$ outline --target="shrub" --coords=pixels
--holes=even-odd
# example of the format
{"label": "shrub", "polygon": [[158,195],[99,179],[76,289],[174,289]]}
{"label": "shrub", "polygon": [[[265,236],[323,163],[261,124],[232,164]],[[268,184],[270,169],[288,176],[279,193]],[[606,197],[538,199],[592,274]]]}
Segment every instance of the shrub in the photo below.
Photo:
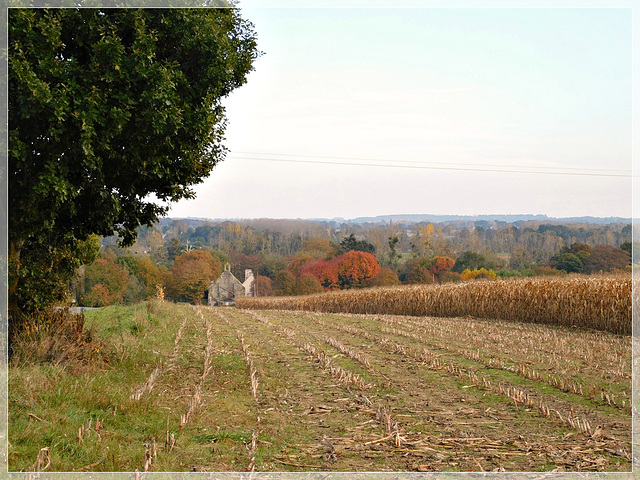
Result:
{"label": "shrub", "polygon": [[372,287],[400,285],[400,281],[396,272],[389,268],[382,268],[379,274],[367,282],[367,285]]}
{"label": "shrub", "polygon": [[443,283],[455,283],[463,281],[462,275],[459,273],[451,271],[447,271],[447,272],[442,273],[439,278],[440,282]]}

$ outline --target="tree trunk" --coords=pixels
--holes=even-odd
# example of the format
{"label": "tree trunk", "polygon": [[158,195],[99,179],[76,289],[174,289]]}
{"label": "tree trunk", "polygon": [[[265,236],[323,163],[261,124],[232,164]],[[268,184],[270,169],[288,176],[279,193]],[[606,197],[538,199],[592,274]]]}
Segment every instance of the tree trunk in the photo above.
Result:
{"label": "tree trunk", "polygon": [[16,293],[19,281],[20,261],[20,252],[23,244],[23,240],[9,241],[8,281],[8,305],[9,331],[11,332],[15,326],[15,322],[18,320],[20,312],[17,300]]}

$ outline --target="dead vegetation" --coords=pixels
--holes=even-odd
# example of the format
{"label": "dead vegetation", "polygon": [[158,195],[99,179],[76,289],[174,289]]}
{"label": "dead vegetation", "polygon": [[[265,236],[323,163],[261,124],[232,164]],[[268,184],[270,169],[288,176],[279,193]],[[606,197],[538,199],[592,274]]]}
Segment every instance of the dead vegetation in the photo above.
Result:
{"label": "dead vegetation", "polygon": [[238,308],[268,310],[294,310],[372,314],[387,314],[417,316],[460,317],[469,315],[474,317],[588,328],[626,335],[631,334],[632,290],[632,279],[628,276],[599,277],[533,278],[478,282],[391,287],[341,291],[298,297],[267,297],[238,299]]}
{"label": "dead vegetation", "polygon": [[109,363],[105,343],[95,339],[92,331],[84,327],[85,319],[83,314],[74,315],[63,309],[57,309],[37,317],[31,318],[23,327],[22,331],[13,338],[10,347],[10,361],[13,365],[24,364],[43,364],[58,365],[77,370],[89,369],[94,362]]}

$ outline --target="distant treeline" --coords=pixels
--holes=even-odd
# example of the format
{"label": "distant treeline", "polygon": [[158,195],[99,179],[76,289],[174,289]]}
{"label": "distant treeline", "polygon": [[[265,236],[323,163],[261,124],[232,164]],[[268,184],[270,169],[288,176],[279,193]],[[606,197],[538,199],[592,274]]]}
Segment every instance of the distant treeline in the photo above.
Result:
{"label": "distant treeline", "polygon": [[385,224],[300,220],[253,220],[213,222],[204,220],[164,219],[158,225],[139,229],[137,242],[128,249],[118,249],[116,237],[103,238],[100,258],[94,264],[84,267],[72,285],[75,298],[85,305],[100,305],[141,300],[156,295],[160,288],[173,300],[199,302],[209,282],[217,277],[228,262],[235,276],[242,281],[247,268],[255,272],[258,296],[311,294],[324,291],[406,284],[448,283],[473,280],[619,271],[629,271],[631,262],[631,225],[624,223],[599,224],[587,223],[551,223],[538,220],[511,223],[483,220],[435,223]]}

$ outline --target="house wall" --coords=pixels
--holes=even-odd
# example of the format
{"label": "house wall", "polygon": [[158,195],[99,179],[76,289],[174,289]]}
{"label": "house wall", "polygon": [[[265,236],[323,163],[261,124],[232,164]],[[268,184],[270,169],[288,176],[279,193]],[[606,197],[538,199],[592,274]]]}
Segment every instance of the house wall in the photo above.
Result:
{"label": "house wall", "polygon": [[215,305],[223,301],[233,301],[237,298],[245,296],[245,288],[230,271],[224,271],[216,281],[211,283],[208,289],[208,305]]}

